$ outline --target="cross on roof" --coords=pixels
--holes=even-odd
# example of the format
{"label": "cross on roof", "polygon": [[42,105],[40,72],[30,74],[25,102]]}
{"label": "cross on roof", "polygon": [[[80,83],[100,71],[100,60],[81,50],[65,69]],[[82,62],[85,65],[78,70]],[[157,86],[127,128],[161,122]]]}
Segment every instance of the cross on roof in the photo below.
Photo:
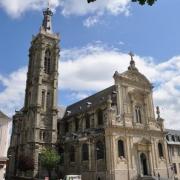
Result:
{"label": "cross on roof", "polygon": [[51,2],[51,0],[48,0],[48,8],[50,8]]}
{"label": "cross on roof", "polygon": [[129,52],[129,54],[131,58],[131,60],[133,60],[134,54],[131,52]]}
{"label": "cross on roof", "polygon": [[156,113],[158,117],[159,119],[160,117],[160,109],[158,105],[156,108]]}

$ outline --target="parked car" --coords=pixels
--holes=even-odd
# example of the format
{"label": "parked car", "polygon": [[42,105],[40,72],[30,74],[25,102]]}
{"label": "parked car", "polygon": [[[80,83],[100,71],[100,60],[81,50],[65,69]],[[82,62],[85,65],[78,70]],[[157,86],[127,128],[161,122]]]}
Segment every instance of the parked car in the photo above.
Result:
{"label": "parked car", "polygon": [[63,180],[82,180],[81,175],[66,175]]}

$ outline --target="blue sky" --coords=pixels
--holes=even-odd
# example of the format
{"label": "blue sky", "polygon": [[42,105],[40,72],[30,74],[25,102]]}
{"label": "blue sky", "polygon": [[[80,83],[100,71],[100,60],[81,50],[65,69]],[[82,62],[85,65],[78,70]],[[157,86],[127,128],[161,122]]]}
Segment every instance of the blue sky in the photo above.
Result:
{"label": "blue sky", "polygon": [[[113,84],[112,76],[116,69],[121,72],[127,69],[129,58],[127,54],[130,50],[134,52],[138,68],[155,84],[154,95],[155,105],[161,105],[162,114],[166,120],[166,127],[177,127],[178,120],[180,101],[180,90],[177,85],[180,81],[180,75],[179,71],[180,65],[180,21],[179,0],[173,0],[173,3],[168,0],[157,0],[156,4],[151,7],[146,5],[142,7],[136,3],[132,3],[127,0],[98,0],[94,3],[88,4],[83,0],[51,0],[52,7],[55,11],[53,19],[53,26],[54,32],[59,32],[61,37],[61,55],[60,68],[59,91],[59,104],[64,105],[70,104],[84,97],[109,86]],[[42,22],[42,10],[46,5],[45,0],[0,0],[0,20],[1,24],[0,31],[0,54],[1,58],[0,63],[0,109],[12,116],[15,109],[19,109],[23,104],[26,75],[28,60],[28,51],[32,37],[37,33]]]}

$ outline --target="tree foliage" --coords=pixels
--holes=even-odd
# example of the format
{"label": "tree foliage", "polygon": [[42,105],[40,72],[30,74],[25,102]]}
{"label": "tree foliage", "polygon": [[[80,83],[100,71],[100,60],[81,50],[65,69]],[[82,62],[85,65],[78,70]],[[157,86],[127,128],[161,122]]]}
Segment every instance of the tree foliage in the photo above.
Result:
{"label": "tree foliage", "polygon": [[33,158],[29,156],[22,155],[19,157],[18,168],[19,170],[23,172],[30,171],[28,170],[33,170],[34,168],[34,162]]}
{"label": "tree foliage", "polygon": [[49,178],[51,178],[51,173],[53,170],[53,169],[57,167],[60,161],[60,157],[58,153],[56,152],[57,151],[51,148],[47,148],[43,150],[40,155],[40,159],[42,167],[44,167],[48,172]]}
{"label": "tree foliage", "polygon": [[152,6],[155,2],[156,1],[158,0],[132,0],[132,2],[139,2],[140,5],[148,4],[148,5]]}
{"label": "tree foliage", "polygon": [[[133,2],[137,2],[142,5],[147,4],[151,6],[156,2],[154,1],[158,1],[156,0],[130,0]],[[97,0],[87,0],[88,4],[89,3],[96,1]]]}

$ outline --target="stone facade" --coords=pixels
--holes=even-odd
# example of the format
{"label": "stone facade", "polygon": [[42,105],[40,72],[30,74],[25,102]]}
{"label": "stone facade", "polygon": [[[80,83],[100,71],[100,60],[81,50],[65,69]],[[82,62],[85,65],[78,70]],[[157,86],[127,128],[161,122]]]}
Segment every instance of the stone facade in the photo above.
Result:
{"label": "stone facade", "polygon": [[44,12],[44,19],[39,33],[33,38],[29,52],[29,65],[28,69],[24,107],[13,116],[13,127],[12,131],[11,142],[8,153],[9,158],[9,165],[7,169],[7,179],[11,179],[12,176],[21,176],[22,172],[18,171],[18,163],[21,155],[33,157],[35,170],[29,172],[24,176],[43,178],[46,174],[39,162],[39,154],[44,147],[50,146],[56,148],[61,156],[61,162],[59,169],[61,176],[68,174],[82,174],[83,180],[134,180],[146,177],[160,176],[166,179],[173,177],[172,164],[174,161],[170,152],[171,146],[167,141],[166,136],[167,132],[164,128],[164,121],[160,116],[159,108],[157,106],[157,117],[155,117],[154,107],[152,95],[153,91],[152,85],[146,77],[137,70],[132,53],[130,64],[127,71],[120,73],[115,71],[114,78],[114,85],[89,97],[67,107],[66,110],[57,106],[58,73],[59,47],[59,36],[52,32],[51,18],[52,13],[48,7]]}

